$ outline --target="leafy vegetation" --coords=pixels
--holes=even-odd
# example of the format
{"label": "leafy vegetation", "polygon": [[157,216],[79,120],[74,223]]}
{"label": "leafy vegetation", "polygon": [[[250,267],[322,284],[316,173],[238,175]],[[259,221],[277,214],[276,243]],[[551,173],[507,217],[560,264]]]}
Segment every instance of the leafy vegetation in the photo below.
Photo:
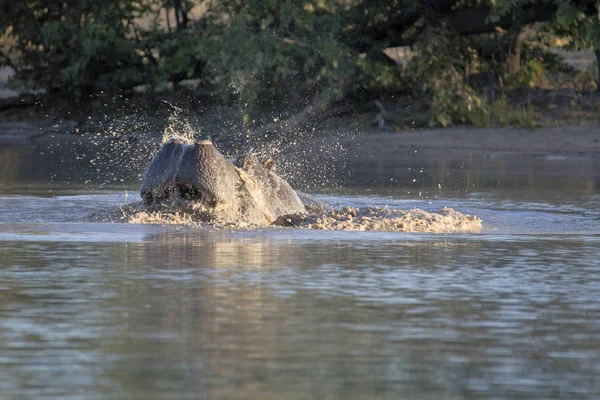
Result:
{"label": "leafy vegetation", "polygon": [[[457,123],[484,125],[510,123],[531,124],[533,114],[529,106],[514,108],[501,92],[522,87],[535,87],[547,73],[564,73],[569,70],[554,51],[556,37],[563,37],[571,49],[593,49],[600,57],[600,27],[597,1],[535,0],[433,0],[426,2],[410,0],[373,1],[359,0],[308,0],[301,2],[289,0],[121,0],[102,2],[87,0],[0,0],[0,30],[6,39],[0,42],[0,65],[9,65],[17,72],[13,84],[28,88],[45,90],[46,96],[80,101],[100,93],[124,92],[146,83],[157,93],[190,78],[216,101],[237,106],[243,123],[250,124],[275,109],[301,110],[317,101],[323,108],[343,99],[384,101],[393,96],[409,97],[429,116],[427,124],[445,126]],[[392,60],[381,50],[399,46],[410,50],[400,59]],[[493,78],[484,89],[471,83],[476,76],[488,76]],[[488,89],[498,94],[490,97]]]}

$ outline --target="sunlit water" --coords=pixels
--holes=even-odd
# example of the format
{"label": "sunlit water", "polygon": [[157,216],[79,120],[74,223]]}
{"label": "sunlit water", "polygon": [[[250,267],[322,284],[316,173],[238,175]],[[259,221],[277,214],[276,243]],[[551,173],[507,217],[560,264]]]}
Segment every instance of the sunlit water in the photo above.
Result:
{"label": "sunlit water", "polygon": [[0,399],[309,399],[600,398],[600,195],[597,190],[597,159],[525,159],[508,154],[499,159],[505,170],[486,158],[431,160],[407,156],[394,168],[388,165],[346,166],[357,180],[336,188],[324,181],[322,199],[337,205],[378,205],[435,210],[448,206],[483,218],[484,230],[479,234],[425,234],[317,231],[294,229],[224,230],[152,225],[87,223],[87,215],[137,199],[137,180],[144,167],[144,159],[99,178],[110,165],[70,159],[73,149],[0,147]]}

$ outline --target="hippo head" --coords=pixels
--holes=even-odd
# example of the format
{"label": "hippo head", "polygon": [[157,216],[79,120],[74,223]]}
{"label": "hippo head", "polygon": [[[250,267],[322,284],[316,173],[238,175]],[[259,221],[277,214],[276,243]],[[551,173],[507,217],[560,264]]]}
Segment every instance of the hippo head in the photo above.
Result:
{"label": "hippo head", "polygon": [[148,203],[171,198],[180,198],[205,202],[207,204],[214,204],[225,201],[234,191],[238,178],[233,165],[217,151],[211,142],[206,140],[191,144],[185,144],[173,139],[163,145],[145,171],[141,189],[142,198]]}
{"label": "hippo head", "polygon": [[168,200],[176,200],[183,199],[196,202],[212,212],[219,219],[229,221],[242,221],[259,225],[270,224],[283,214],[305,213],[305,208],[295,191],[281,178],[274,173],[274,162],[270,161],[261,164],[253,155],[244,156],[233,162],[227,159],[213,146],[212,142],[205,140],[192,144],[184,144],[176,140],[172,140],[164,144],[146,169],[140,191],[142,197],[147,204]]}

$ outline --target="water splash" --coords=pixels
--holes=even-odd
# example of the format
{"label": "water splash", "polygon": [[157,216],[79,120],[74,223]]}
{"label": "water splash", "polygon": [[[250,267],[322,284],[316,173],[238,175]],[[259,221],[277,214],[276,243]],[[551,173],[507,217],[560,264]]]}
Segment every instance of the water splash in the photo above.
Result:
{"label": "water splash", "polygon": [[[314,206],[307,206],[307,213],[283,215],[269,225],[279,227],[291,227],[305,229],[357,231],[414,232],[441,233],[479,233],[482,228],[482,220],[475,216],[461,213],[453,209],[445,207],[438,212],[431,212],[420,209],[405,210],[374,206],[358,208],[348,206],[340,209],[328,210]],[[119,206],[108,213],[101,213],[91,216],[93,220],[142,224],[181,225],[192,227],[208,227],[238,229],[250,229],[265,226],[252,224],[245,221],[236,221],[196,202],[184,200],[178,200],[147,205],[140,201]]]}
{"label": "water splash", "polygon": [[165,100],[162,101],[171,107],[172,111],[168,118],[168,123],[163,132],[162,143],[166,143],[173,139],[177,140],[185,144],[194,144],[199,138],[199,133],[191,124],[188,118],[183,116],[184,110]]}
{"label": "water splash", "polygon": [[162,144],[174,138],[188,145],[202,138],[211,139],[215,144],[227,157],[236,158],[251,151],[260,161],[271,159],[276,161],[278,174],[302,190],[316,192],[339,187],[347,178],[346,162],[347,148],[345,144],[359,134],[357,127],[320,126],[309,121],[291,127],[281,115],[274,115],[272,119],[275,132],[270,131],[262,126],[245,125],[241,120],[237,121],[235,117],[240,112],[234,108],[213,110],[201,117],[163,100],[172,110],[162,136]]}
{"label": "water splash", "polygon": [[[297,188],[309,192],[323,192],[339,187],[350,172],[346,169],[346,142],[357,134],[357,130],[320,125],[308,121],[288,127],[286,120],[293,116],[286,114],[273,114],[270,120],[277,129],[273,132],[254,124],[246,125],[242,120],[239,107],[218,105],[205,112],[197,113],[197,106],[184,107],[160,99],[160,103],[144,104],[127,103],[109,115],[91,117],[73,133],[75,147],[67,154],[58,148],[60,144],[56,143],[44,144],[49,147],[41,150],[50,154],[59,153],[66,159],[59,161],[72,170],[70,181],[79,181],[94,189],[113,189],[132,188],[138,184],[147,165],[162,143],[174,138],[186,144],[192,143],[200,139],[211,139],[227,157],[235,158],[251,151],[262,161],[271,158],[277,163],[277,173]],[[168,107],[159,107],[164,103]]]}
{"label": "water splash", "polygon": [[99,189],[110,187],[124,187],[131,186],[133,182],[137,185],[147,164],[158,149],[155,126],[144,118],[132,113],[132,114],[93,125],[89,125],[77,134],[70,157],[75,160],[73,175],[84,179],[85,184],[94,186]]}
{"label": "water splash", "polygon": [[353,127],[331,129],[327,126],[313,126],[309,123],[299,126],[289,127],[277,117],[272,119],[278,123],[276,134],[259,128],[253,129],[246,128],[233,133],[230,137],[222,137],[216,142],[219,148],[219,141],[223,142],[229,147],[236,149],[229,156],[236,157],[251,150],[260,160],[273,159],[277,164],[276,173],[291,183],[295,188],[309,192],[320,192],[337,188],[348,179],[346,166],[347,160],[347,143],[360,133]]}

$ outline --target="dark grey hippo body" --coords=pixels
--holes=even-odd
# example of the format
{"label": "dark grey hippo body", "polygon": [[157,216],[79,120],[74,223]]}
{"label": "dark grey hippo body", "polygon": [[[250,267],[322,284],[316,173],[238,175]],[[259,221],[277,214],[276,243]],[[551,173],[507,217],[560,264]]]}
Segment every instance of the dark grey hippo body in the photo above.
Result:
{"label": "dark grey hippo body", "polygon": [[242,221],[259,225],[270,224],[283,215],[307,212],[304,205],[296,193],[287,182],[274,173],[269,163],[262,164],[252,155],[242,157],[232,163],[219,152],[210,141],[201,141],[190,145],[174,140],[164,144],[146,169],[140,191],[142,197],[148,204],[169,199],[177,199],[182,198],[196,201],[209,210],[219,219],[233,222]]}

